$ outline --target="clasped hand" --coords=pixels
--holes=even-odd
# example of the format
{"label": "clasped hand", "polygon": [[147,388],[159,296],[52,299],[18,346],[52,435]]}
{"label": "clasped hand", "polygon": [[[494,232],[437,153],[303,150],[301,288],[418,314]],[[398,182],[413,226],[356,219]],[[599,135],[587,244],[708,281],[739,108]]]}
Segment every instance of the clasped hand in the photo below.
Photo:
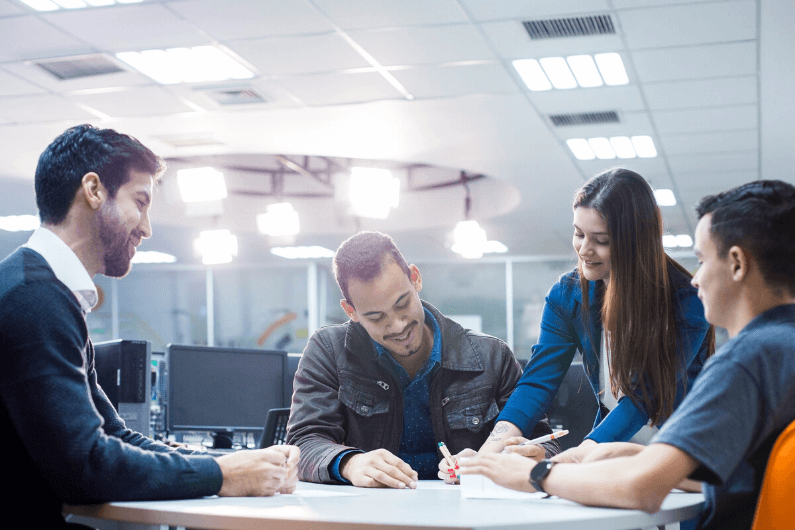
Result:
{"label": "clasped hand", "polygon": [[288,445],[278,445],[263,449],[238,451],[215,459],[221,469],[223,481],[219,496],[270,496],[276,493],[292,493],[295,489],[297,482],[297,466],[300,454],[299,447]]}
{"label": "clasped hand", "polygon": [[[528,463],[532,465],[545,458],[546,454],[543,446],[537,445],[530,445],[522,446],[521,444],[527,441],[525,437],[518,436],[505,439],[505,446],[502,453],[520,456],[533,461]],[[457,469],[451,469],[445,458],[438,463],[438,477],[449,484],[455,484],[459,483],[458,474]],[[454,464],[460,467],[459,463],[461,458],[471,458],[481,454],[499,454],[489,450],[489,446],[484,446],[479,453],[471,449],[466,449],[453,456]]]}

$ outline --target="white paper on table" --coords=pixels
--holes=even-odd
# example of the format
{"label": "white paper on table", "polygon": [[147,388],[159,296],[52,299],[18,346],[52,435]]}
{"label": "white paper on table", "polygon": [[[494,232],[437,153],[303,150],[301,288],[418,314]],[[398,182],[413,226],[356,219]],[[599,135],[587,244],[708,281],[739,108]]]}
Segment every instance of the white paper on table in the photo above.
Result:
{"label": "white paper on table", "polygon": [[461,491],[462,498],[508,499],[540,499],[546,497],[546,493],[538,492],[530,493],[513,490],[497,485],[490,479],[482,475],[468,475],[460,475]]}

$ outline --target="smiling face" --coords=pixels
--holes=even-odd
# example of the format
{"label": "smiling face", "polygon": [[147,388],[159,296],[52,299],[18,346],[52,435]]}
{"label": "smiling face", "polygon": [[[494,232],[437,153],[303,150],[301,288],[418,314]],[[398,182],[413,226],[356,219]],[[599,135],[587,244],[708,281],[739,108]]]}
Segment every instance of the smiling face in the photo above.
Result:
{"label": "smiling face", "polygon": [[574,209],[574,224],[573,246],[578,256],[579,269],[585,278],[590,281],[602,280],[609,281],[611,268],[610,253],[610,237],[606,220],[596,209],[580,206]]}
{"label": "smiling face", "polygon": [[419,353],[425,358],[429,354],[433,339],[429,327],[425,325],[425,314],[418,295],[423,285],[417,266],[411,265],[409,269],[410,278],[393,259],[386,257],[380,274],[367,283],[352,277],[349,281],[348,288],[350,300],[354,306],[341,299],[341,305],[350,318],[364,327],[370,337],[389,351],[398,362],[414,356]]}
{"label": "smiling face", "polygon": [[712,236],[711,229],[711,222],[712,214],[707,214],[700,219],[695,231],[694,250],[700,265],[691,282],[698,290],[698,296],[703,305],[706,319],[712,324],[727,328],[731,334],[733,327],[732,318],[735,302],[738,297],[738,285],[733,280],[733,264],[729,254],[723,257],[719,256],[719,248]]}
{"label": "smiling face", "polygon": [[123,277],[129,272],[136,249],[143,239],[151,236],[151,227],[149,219],[149,208],[151,204],[153,177],[148,173],[132,170],[130,180],[119,188],[114,198],[106,200],[101,206],[98,214],[99,234],[103,253],[102,268],[101,272],[108,277]]}

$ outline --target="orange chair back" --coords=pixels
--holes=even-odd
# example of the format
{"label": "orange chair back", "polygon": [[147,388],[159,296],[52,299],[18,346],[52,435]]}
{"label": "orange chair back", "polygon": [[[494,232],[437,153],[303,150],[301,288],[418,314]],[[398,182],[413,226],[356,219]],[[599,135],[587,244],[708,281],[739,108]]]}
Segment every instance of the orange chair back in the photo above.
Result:
{"label": "orange chair back", "polygon": [[753,526],[753,530],[770,530],[791,528],[795,527],[795,420],[779,436],[770,454],[756,510]]}

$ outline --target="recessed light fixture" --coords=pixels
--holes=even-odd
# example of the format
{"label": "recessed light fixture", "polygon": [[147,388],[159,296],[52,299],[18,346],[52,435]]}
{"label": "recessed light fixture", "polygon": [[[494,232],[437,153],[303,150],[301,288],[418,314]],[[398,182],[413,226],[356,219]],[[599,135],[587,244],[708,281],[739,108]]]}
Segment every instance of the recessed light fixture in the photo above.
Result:
{"label": "recessed light fixture", "polygon": [[295,247],[275,247],[271,248],[271,253],[278,256],[288,259],[297,259],[330,258],[334,256],[334,251],[320,246],[297,246]]}
{"label": "recessed light fixture", "polygon": [[202,257],[202,262],[206,265],[227,263],[231,262],[233,257],[237,255],[238,251],[238,244],[237,237],[231,234],[230,230],[224,229],[204,231],[200,233],[200,237],[193,242],[196,249]]}
{"label": "recessed light fixture", "polygon": [[459,254],[463,257],[469,259],[476,259],[482,257],[487,241],[486,231],[474,220],[465,220],[458,223],[454,230],[454,238],[455,242],[451,248],[452,251]]}
{"label": "recessed light fixture", "polygon": [[248,79],[254,77],[254,73],[219,48],[207,45],[188,48],[172,48],[164,50],[157,49],[138,52],[121,52],[116,54],[117,58],[162,84],[192,83],[201,82],[219,81],[231,79]]}
{"label": "recessed light fixture", "polygon": [[675,206],[677,203],[674,193],[671,189],[655,189],[654,194],[656,201],[659,206]]}
{"label": "recessed light fixture", "polygon": [[132,259],[132,263],[172,263],[176,262],[176,257],[170,254],[156,251],[137,251]]}
{"label": "recessed light fixture", "polygon": [[33,231],[40,226],[40,220],[38,216],[26,214],[24,215],[16,215],[0,217],[0,230],[3,230],[11,232],[26,231]]}
{"label": "recessed light fixture", "polygon": [[578,160],[609,159],[621,158],[626,159],[639,157],[644,158],[657,157],[657,152],[651,136],[618,136],[609,138],[599,137],[584,139],[578,138],[566,140],[567,145]]}
{"label": "recessed light fixture", "polygon": [[663,237],[663,246],[666,248],[689,248],[693,246],[693,241],[690,235],[686,234],[680,234],[676,235],[670,234],[664,234]]}
{"label": "recessed light fixture", "polygon": [[531,91],[545,91],[553,88],[560,89],[569,89],[579,87],[587,88],[608,85],[619,85],[628,84],[629,80],[620,55],[616,53],[605,53],[592,56],[588,55],[577,55],[565,57],[552,57],[537,59],[522,59],[513,61],[512,63],[524,82]]}
{"label": "recessed light fixture", "polygon": [[227,191],[223,174],[211,167],[202,167],[200,168],[182,169],[177,171],[177,176],[178,184],[181,196],[184,202],[188,203],[197,202],[216,201],[227,197]]}
{"label": "recessed light fixture", "polygon": [[257,215],[256,220],[258,229],[261,233],[272,236],[285,236],[298,234],[300,230],[299,216],[290,203],[276,203],[268,206],[266,213]]}
{"label": "recessed light fixture", "polygon": [[386,219],[391,208],[396,208],[399,203],[400,180],[393,177],[391,171],[387,169],[356,167],[351,167],[350,172],[349,199],[355,213],[361,217],[380,219]]}
{"label": "recessed light fixture", "polygon": [[97,7],[108,6],[117,4],[129,4],[142,2],[144,0],[19,0],[37,11],[54,11],[62,9],[78,9],[90,7]]}

